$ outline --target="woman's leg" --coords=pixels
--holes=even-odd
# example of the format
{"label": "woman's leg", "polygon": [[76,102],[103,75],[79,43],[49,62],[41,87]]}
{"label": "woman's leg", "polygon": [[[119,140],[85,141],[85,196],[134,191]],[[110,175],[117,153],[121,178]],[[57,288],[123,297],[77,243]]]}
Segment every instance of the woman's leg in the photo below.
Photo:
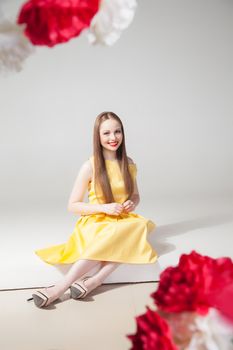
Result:
{"label": "woman's leg", "polygon": [[50,303],[61,296],[70,286],[73,282],[89,271],[95,266],[101,262],[97,260],[93,260],[81,259],[77,261],[72,265],[72,266],[65,276],[52,287],[48,288],[47,289],[47,293],[50,298]]}
{"label": "woman's leg", "polygon": [[102,266],[97,273],[96,273],[91,277],[84,282],[85,285],[89,291],[93,290],[94,289],[98,286],[102,284],[105,279],[122,263],[113,262],[105,261],[103,263],[102,261]]}
{"label": "woman's leg", "polygon": [[84,282],[88,290],[90,291],[94,289],[98,286],[102,284],[109,274],[115,270],[121,263],[93,260],[81,259],[74,263],[68,272],[63,278],[63,279],[57,282],[54,287],[47,288],[47,293],[50,299],[48,305],[61,296],[70,286],[74,281],[80,278],[98,264],[101,263],[101,267],[98,272],[93,275],[93,276]]}

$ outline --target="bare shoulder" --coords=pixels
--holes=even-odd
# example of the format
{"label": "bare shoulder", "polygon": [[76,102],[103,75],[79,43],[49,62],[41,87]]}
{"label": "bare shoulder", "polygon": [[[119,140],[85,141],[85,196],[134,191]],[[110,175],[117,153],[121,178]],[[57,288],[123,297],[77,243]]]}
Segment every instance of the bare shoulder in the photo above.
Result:
{"label": "bare shoulder", "polygon": [[128,157],[127,157],[129,164],[135,164],[132,158]]}
{"label": "bare shoulder", "polygon": [[92,175],[92,167],[91,160],[89,159],[87,160],[81,165],[80,172],[81,173],[90,179],[91,179]]}

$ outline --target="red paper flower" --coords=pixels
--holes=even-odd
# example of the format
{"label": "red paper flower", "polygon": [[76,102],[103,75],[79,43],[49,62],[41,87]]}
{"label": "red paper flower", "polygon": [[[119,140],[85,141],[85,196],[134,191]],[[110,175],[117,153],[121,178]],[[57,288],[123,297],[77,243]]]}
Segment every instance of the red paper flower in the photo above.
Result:
{"label": "red paper flower", "polygon": [[152,310],[148,307],[146,307],[148,311],[144,314],[136,317],[137,325],[137,329],[136,334],[132,335],[126,335],[132,341],[133,345],[132,350],[177,350],[177,348],[173,342],[171,336],[171,332],[169,327],[166,321],[160,317],[158,313]]}
{"label": "red paper flower", "polygon": [[157,306],[163,310],[169,312],[195,311],[203,315],[207,313],[210,306],[212,306],[209,296],[213,294],[221,291],[221,289],[233,282],[233,264],[230,258],[224,258],[214,259],[207,256],[203,256],[193,251],[189,255],[183,254],[180,258],[178,266],[174,267],[169,267],[163,271],[160,277],[160,283],[157,291],[151,294]]}
{"label": "red paper flower", "polygon": [[100,0],[28,0],[23,6],[20,11],[17,22],[20,24],[26,23],[25,35],[26,35],[34,45],[46,45],[51,47],[59,43],[67,42],[70,39],[79,35],[83,29],[89,27],[91,20],[98,10]]}
{"label": "red paper flower", "polygon": [[233,281],[232,283],[228,285],[219,292],[217,291],[210,293],[208,299],[209,303],[215,308],[219,310],[225,317],[229,319],[233,326]]}

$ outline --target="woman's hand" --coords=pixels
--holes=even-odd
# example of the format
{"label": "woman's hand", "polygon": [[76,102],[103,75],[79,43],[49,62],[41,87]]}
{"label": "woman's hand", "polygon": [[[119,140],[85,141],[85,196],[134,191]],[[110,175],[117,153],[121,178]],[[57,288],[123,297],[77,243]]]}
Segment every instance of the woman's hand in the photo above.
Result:
{"label": "woman's hand", "polygon": [[119,203],[110,203],[108,204],[109,203],[101,205],[103,206],[103,212],[110,215],[116,215],[116,216],[121,214],[124,209],[123,205]]}
{"label": "woman's hand", "polygon": [[133,201],[129,200],[127,200],[127,201],[123,203],[124,211],[124,212],[128,213],[134,210],[135,209],[135,205]]}

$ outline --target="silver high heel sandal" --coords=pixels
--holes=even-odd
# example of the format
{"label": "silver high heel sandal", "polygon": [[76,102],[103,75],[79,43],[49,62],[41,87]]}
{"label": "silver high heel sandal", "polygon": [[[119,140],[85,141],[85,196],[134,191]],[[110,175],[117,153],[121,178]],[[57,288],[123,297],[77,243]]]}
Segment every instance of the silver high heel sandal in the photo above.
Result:
{"label": "silver high heel sandal", "polygon": [[80,299],[86,297],[89,292],[91,292],[91,290],[88,290],[84,283],[87,279],[91,278],[93,276],[87,276],[85,277],[80,279],[73,283],[70,287],[70,292],[71,298],[76,299]]}
{"label": "silver high heel sandal", "polygon": [[48,288],[44,288],[44,289],[40,291],[41,290],[36,290],[36,292],[32,294],[32,297],[27,299],[27,301],[33,300],[35,305],[40,308],[42,308],[50,305],[50,301],[52,298],[53,297],[49,297],[45,290],[50,288],[49,286]]}

